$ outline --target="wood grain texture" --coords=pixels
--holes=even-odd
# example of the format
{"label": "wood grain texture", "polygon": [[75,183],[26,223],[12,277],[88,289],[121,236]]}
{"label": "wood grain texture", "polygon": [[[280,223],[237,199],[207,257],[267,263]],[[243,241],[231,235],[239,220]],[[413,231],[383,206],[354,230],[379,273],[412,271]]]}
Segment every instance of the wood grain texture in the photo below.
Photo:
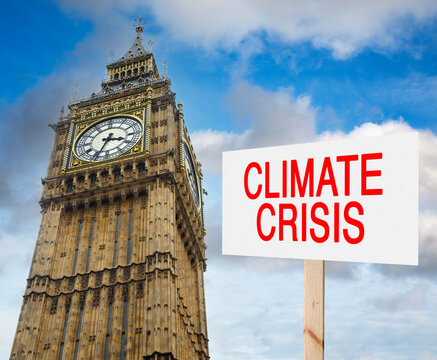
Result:
{"label": "wood grain texture", "polygon": [[304,347],[303,356],[304,360],[324,360],[324,293],[325,281],[324,260],[305,260],[304,265]]}

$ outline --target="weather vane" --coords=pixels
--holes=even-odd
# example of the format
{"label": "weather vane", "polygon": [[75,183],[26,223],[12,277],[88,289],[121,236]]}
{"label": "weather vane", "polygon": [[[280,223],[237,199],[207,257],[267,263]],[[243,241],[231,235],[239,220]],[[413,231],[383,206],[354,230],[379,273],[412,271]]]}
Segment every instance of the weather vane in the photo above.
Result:
{"label": "weather vane", "polygon": [[142,32],[143,30],[143,25],[145,25],[145,23],[140,16],[138,19],[134,19],[135,23],[138,23],[134,25],[136,28],[137,33]]}
{"label": "weather vane", "polygon": [[153,41],[151,40],[149,40],[148,43],[149,47],[149,51],[152,52]]}
{"label": "weather vane", "polygon": [[113,49],[111,49],[111,51],[109,53],[109,61],[112,62],[113,57],[114,53]]}

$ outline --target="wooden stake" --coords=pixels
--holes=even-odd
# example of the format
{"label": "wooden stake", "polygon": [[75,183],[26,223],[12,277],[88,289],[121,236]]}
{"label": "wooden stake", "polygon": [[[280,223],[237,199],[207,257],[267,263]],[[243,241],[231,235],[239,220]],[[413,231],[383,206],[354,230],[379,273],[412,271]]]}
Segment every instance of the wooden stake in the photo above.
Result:
{"label": "wooden stake", "polygon": [[324,360],[324,284],[325,280],[324,269],[324,260],[305,260],[304,265],[304,341],[303,360]]}

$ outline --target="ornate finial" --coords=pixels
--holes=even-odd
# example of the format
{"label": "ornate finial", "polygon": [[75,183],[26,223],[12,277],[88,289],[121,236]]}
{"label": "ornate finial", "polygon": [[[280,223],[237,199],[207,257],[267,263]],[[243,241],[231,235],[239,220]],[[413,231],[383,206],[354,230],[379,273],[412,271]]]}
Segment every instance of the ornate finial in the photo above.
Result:
{"label": "ornate finial", "polygon": [[109,62],[111,63],[113,58],[114,52],[112,48],[111,51],[109,53]]}
{"label": "ornate finial", "polygon": [[62,106],[60,112],[59,121],[62,121],[64,118],[64,113],[65,109],[64,111],[64,106]]}
{"label": "ornate finial", "polygon": [[149,40],[148,43],[149,47],[149,51],[152,52],[153,41],[151,40]]}
{"label": "ornate finial", "polygon": [[135,19],[135,22],[139,24],[134,25],[136,26],[136,32],[138,33],[143,32],[143,25],[145,25],[145,23],[140,16],[139,19]]}
{"label": "ornate finial", "polygon": [[165,79],[167,76],[167,71],[168,69],[167,62],[165,59],[163,63],[162,66],[163,64],[164,74]]}
{"label": "ornate finial", "polygon": [[182,113],[183,111],[183,103],[181,102],[180,101],[177,105],[180,112]]}

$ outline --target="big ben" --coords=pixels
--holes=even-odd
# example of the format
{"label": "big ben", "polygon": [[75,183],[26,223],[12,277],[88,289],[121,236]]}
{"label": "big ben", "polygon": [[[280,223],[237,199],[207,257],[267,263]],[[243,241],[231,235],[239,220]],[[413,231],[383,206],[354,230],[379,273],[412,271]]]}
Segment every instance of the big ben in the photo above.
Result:
{"label": "big ben", "polygon": [[146,49],[142,42],[143,25],[138,21],[134,43],[122,57],[106,66],[107,75],[100,91],[70,104],[68,115],[61,114],[59,121],[51,126],[54,131],[54,141],[46,176],[42,180],[43,190],[40,202],[42,217],[10,359],[49,359],[62,360],[93,359],[136,359],[159,360],[209,359],[203,275],[206,269],[205,256],[202,177],[201,164],[197,162],[185,123],[182,103],[176,104],[169,77],[159,75],[151,49]]}

